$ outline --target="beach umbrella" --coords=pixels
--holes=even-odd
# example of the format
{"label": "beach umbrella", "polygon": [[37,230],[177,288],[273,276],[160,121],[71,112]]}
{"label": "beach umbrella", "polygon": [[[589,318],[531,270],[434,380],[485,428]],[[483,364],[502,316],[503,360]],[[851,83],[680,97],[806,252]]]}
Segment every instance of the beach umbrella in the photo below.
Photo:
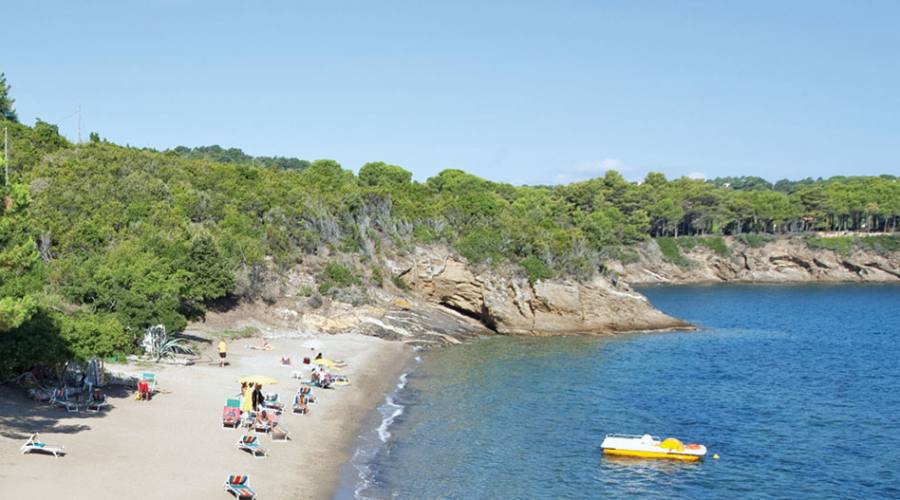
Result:
{"label": "beach umbrella", "polygon": [[246,383],[251,384],[269,385],[276,384],[277,380],[271,377],[260,375],[251,375],[243,377],[238,382],[242,384]]}

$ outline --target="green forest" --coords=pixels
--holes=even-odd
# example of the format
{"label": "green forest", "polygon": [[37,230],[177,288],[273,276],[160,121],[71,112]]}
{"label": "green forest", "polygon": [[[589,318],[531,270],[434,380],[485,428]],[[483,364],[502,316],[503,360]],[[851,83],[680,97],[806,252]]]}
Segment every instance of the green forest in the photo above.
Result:
{"label": "green forest", "polygon": [[[388,249],[408,253],[416,244],[445,243],[478,265],[512,264],[533,280],[557,276],[590,277],[618,248],[656,237],[800,233],[840,230],[894,232],[900,221],[900,180],[894,175],[769,182],[759,178],[741,177],[708,181],[650,173],[640,182],[630,182],[614,171],[584,182],[552,186],[517,186],[489,181],[454,168],[419,183],[407,169],[381,162],[366,163],[355,173],[334,161],[250,156],[238,149],[178,147],[164,151],[115,145],[91,133],[89,143],[75,144],[62,137],[55,125],[39,120],[32,126],[20,124],[5,79],[0,78],[0,126],[9,133],[9,178],[5,180],[0,213],[0,375],[6,376],[36,364],[54,364],[61,360],[132,352],[145,327],[162,323],[171,331],[181,331],[190,320],[200,318],[215,301],[267,299],[264,279],[326,249],[329,255],[353,254],[369,259],[375,284],[392,279],[377,257]],[[337,263],[323,276],[322,294],[353,280]]]}

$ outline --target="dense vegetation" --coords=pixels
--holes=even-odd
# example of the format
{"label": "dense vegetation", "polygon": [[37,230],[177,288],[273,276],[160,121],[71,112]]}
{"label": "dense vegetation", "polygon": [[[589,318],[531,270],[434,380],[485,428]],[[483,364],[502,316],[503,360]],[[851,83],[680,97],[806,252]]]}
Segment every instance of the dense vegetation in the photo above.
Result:
{"label": "dense vegetation", "polygon": [[235,148],[225,149],[217,145],[189,148],[181,145],[165,152],[184,158],[193,159],[204,159],[222,163],[250,164],[262,167],[274,167],[284,169],[303,169],[309,166],[310,162],[296,158],[259,156],[255,157],[244,153],[241,149]]}
{"label": "dense vegetation", "polygon": [[[334,161],[251,157],[234,148],[178,148],[164,152],[113,145],[92,134],[89,144],[74,145],[59,135],[57,127],[39,120],[33,127],[18,124],[4,83],[0,88],[0,126],[9,127],[11,175],[0,216],[0,374],[59,359],[119,353],[132,349],[143,329],[158,322],[177,332],[218,299],[273,299],[272,278],[311,254],[328,255],[335,261],[323,269],[316,292],[330,295],[345,286],[403,284],[381,267],[379,256],[389,248],[402,253],[417,243],[445,243],[480,265],[512,262],[532,281],[563,275],[588,276],[596,272],[603,257],[617,248],[655,236],[675,256],[685,235],[751,235],[754,242],[774,233],[832,230],[894,231],[900,219],[900,180],[893,176],[845,177],[771,185],[746,178],[710,182],[685,178],[670,180],[655,172],[634,184],[612,170],[599,178],[564,186],[520,187],[488,181],[459,170],[446,170],[424,182],[415,182],[407,169],[379,162],[365,164],[356,175]],[[339,261],[342,254],[354,254],[369,263],[365,275]],[[724,247],[721,238],[704,239],[717,253]]]}

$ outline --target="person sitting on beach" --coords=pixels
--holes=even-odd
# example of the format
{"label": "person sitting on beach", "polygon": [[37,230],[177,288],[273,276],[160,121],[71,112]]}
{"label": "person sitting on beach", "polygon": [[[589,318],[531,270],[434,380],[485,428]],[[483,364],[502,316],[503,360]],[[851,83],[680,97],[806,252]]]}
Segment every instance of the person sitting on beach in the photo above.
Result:
{"label": "person sitting on beach", "polygon": [[325,371],[324,376],[320,377],[319,384],[320,387],[326,389],[331,388],[333,381],[331,374]]}
{"label": "person sitting on beach", "polygon": [[315,358],[315,360],[319,360],[323,358],[323,353],[319,352]]}
{"label": "person sitting on beach", "polygon": [[256,417],[254,423],[254,428],[267,428],[270,424],[269,416],[266,410],[262,410],[256,414]]}
{"label": "person sitting on beach", "polygon": [[289,366],[291,365],[291,361],[290,357],[282,357],[280,361],[281,364],[285,366]]}

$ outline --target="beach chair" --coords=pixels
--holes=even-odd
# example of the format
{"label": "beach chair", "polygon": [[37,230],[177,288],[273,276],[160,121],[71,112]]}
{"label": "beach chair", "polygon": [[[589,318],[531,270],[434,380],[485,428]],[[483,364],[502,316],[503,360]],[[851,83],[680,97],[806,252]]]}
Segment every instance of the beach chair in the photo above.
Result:
{"label": "beach chair", "polygon": [[285,405],[279,401],[279,397],[277,393],[268,393],[264,396],[264,400],[262,404],[263,407],[268,410],[273,411],[277,414],[281,414]]}
{"label": "beach chair", "polygon": [[254,418],[251,427],[258,432],[268,433],[276,424],[277,426],[278,419],[275,413],[270,411],[266,411],[266,415],[265,420],[261,421],[258,419]]}
{"label": "beach chair", "polygon": [[87,411],[98,412],[105,408],[109,405],[107,395],[99,392],[92,392],[89,397],[88,402],[86,406]]}
{"label": "beach chair", "polygon": [[144,372],[142,375],[141,380],[146,381],[149,386],[149,390],[151,394],[156,392],[157,386],[157,377],[155,373],[149,372]]}
{"label": "beach chair", "polygon": [[24,455],[31,452],[39,452],[47,454],[53,454],[56,458],[66,454],[63,446],[49,445],[40,441],[37,433],[33,433],[20,450]]}
{"label": "beach chair", "polygon": [[270,432],[270,436],[273,441],[281,442],[285,442],[289,440],[290,431],[280,425],[272,425]]}
{"label": "beach chair", "polygon": [[49,402],[52,406],[58,406],[63,408],[70,412],[78,412],[78,401],[70,397],[68,387],[64,388],[59,388],[54,391]]}
{"label": "beach chair", "polygon": [[309,412],[307,396],[300,394],[296,394],[294,398],[292,406],[292,412],[295,414],[308,414]]}
{"label": "beach chair", "polygon": [[254,457],[261,458],[267,456],[267,450],[261,446],[257,437],[252,435],[243,435],[236,445],[239,449],[250,452]]}
{"label": "beach chair", "polygon": [[248,486],[248,476],[244,475],[229,475],[225,483],[225,488],[227,492],[235,496],[236,499],[241,500],[255,500],[256,496],[255,492]]}
{"label": "beach chair", "polygon": [[240,425],[241,421],[241,413],[240,409],[235,407],[226,406],[223,408],[222,423],[223,427],[227,427],[236,428]]}

